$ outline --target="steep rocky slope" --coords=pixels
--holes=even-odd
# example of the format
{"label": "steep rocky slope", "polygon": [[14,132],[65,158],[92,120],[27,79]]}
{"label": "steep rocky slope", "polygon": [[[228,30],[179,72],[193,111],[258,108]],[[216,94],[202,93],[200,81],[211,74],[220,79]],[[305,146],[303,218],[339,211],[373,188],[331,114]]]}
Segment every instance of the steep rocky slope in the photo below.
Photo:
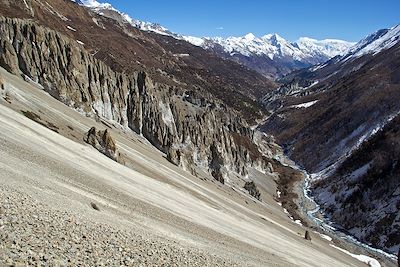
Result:
{"label": "steep rocky slope", "polygon": [[285,84],[278,89],[266,95],[263,100],[268,109],[275,113],[266,124],[264,129],[274,134],[282,145],[287,146],[288,152],[294,160],[312,172],[317,172],[337,162],[340,157],[349,153],[356,146],[366,139],[400,111],[399,97],[400,77],[399,61],[400,55],[400,42],[375,54],[369,53],[355,57],[347,55],[333,59],[319,66],[295,72],[280,81]]}
{"label": "steep rocky slope", "polygon": [[[93,266],[97,265],[158,266],[162,265],[181,266],[320,266],[321,261],[326,266],[365,266],[360,262],[333,247],[331,243],[311,231],[312,241],[304,240],[304,228],[290,220],[273,198],[272,193],[262,194],[262,203],[241,190],[222,185],[214,180],[195,177],[167,161],[164,154],[157,150],[142,137],[112,121],[100,118],[97,122],[54,99],[36,83],[24,81],[0,68],[0,74],[5,80],[5,89],[0,91],[0,95],[9,95],[10,103],[0,97],[0,266],[27,265],[74,265]],[[110,159],[83,141],[83,137],[91,127],[108,130],[115,141],[119,151],[129,163],[129,168]],[[275,192],[274,175],[260,175],[260,179],[270,183],[269,191]],[[22,114],[21,110],[39,115],[43,125]],[[56,125],[59,133],[47,128],[48,124]]]}
{"label": "steep rocky slope", "polygon": [[165,153],[171,161],[194,173],[198,167],[210,173],[218,180],[223,182],[230,172],[237,173],[243,176],[248,174],[247,167],[255,167],[262,171],[267,170],[267,161],[259,150],[253,143],[254,132],[250,130],[245,122],[233,110],[217,100],[207,99],[195,92],[188,92],[179,88],[155,82],[141,71],[128,75],[114,71],[104,63],[96,59],[83,49],[82,45],[54,31],[41,27],[34,23],[24,20],[0,18],[0,45],[2,49],[0,55],[0,65],[12,73],[19,74],[42,85],[52,96],[90,116],[104,118],[114,121],[127,128],[131,129],[147,138],[152,144]]}
{"label": "steep rocky slope", "polygon": [[400,117],[399,115],[369,140],[364,143],[348,158],[342,163],[332,175],[314,184],[313,190],[318,202],[323,203],[323,208],[332,221],[336,222],[353,235],[360,239],[377,247],[386,247],[391,253],[396,254],[400,248],[400,175],[399,159],[400,153]]}
{"label": "steep rocky slope", "polygon": [[[371,144],[366,143],[364,148],[353,155],[354,150],[371,138],[383,138],[372,136],[400,113],[400,49],[399,26],[390,29],[379,31],[362,40],[345,56],[335,58],[321,65],[295,72],[282,79],[283,85],[273,93],[267,94],[263,101],[273,114],[262,129],[275,135],[279,143],[283,145],[292,159],[322,181],[316,185],[314,193],[318,201],[333,220],[359,238],[376,246],[393,252],[393,233],[398,236],[397,216],[382,216],[386,210],[389,214],[393,209],[393,203],[399,200],[392,190],[399,187],[399,179],[396,178],[396,174],[384,176],[377,173],[366,176],[354,177],[350,174],[354,171],[367,171],[366,162],[358,162],[354,160],[361,154],[372,152],[366,157],[377,163],[369,171],[386,170],[392,163],[394,169],[396,160],[389,157],[378,145],[371,151]],[[378,143],[385,147],[384,142],[372,141]],[[394,141],[394,150],[399,145]],[[379,163],[383,157],[385,163]],[[352,220],[355,216],[361,220]],[[323,186],[318,190],[318,185]],[[361,211],[366,214],[361,216]]]}

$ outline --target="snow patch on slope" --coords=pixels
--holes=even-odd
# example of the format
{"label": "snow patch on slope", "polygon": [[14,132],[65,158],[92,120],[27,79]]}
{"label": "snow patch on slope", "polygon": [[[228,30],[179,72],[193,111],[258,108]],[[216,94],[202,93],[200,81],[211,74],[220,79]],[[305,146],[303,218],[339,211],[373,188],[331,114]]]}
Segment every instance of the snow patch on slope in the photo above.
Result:
{"label": "snow patch on slope", "polygon": [[368,256],[363,255],[359,255],[353,254],[348,251],[338,247],[332,244],[329,245],[331,246],[354,258],[355,258],[360,261],[365,263],[369,266],[374,267],[381,267],[380,263],[375,259]]}
{"label": "snow patch on slope", "polygon": [[296,105],[290,106],[290,108],[307,108],[312,106],[318,102],[318,100],[314,100],[316,101],[312,101],[303,103]]}

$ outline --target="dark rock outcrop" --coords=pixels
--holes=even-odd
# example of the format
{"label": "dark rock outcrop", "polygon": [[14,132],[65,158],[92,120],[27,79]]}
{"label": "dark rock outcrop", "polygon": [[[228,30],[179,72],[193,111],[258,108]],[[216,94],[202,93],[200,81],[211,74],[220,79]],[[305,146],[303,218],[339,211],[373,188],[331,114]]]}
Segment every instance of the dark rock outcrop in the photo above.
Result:
{"label": "dark rock outcrop", "polygon": [[115,161],[119,162],[119,153],[117,149],[116,144],[108,130],[101,131],[101,130],[97,131],[95,127],[92,127],[87,133],[84,137],[84,141],[89,144],[108,157],[114,160]]}
{"label": "dark rock outcrop", "polygon": [[4,80],[1,74],[0,75],[0,89],[4,90]]}
{"label": "dark rock outcrop", "polygon": [[307,240],[311,241],[311,236],[308,230],[306,230],[305,235],[304,239],[305,238]]}

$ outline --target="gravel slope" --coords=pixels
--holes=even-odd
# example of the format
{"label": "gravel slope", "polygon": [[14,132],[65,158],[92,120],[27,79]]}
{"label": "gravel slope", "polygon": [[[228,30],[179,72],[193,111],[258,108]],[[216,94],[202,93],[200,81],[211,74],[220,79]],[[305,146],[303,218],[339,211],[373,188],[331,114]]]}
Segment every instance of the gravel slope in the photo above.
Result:
{"label": "gravel slope", "polygon": [[[105,127],[106,122],[95,122],[66,107],[35,87],[0,70],[6,81],[7,101],[0,97],[0,203],[2,210],[0,217],[0,265],[15,263],[49,265],[116,265],[218,266],[359,266],[363,264],[330,246],[327,241],[315,236],[311,242],[303,239],[305,229],[291,222],[275,202],[260,203],[242,193],[207,180],[203,181],[186,173],[167,162],[162,154],[156,151],[138,136],[124,130],[109,126],[118,146],[129,164],[129,168],[116,163],[81,141],[84,133],[92,126]],[[57,127],[57,133],[21,115],[19,110],[29,110],[40,116],[42,121],[51,123]],[[92,208],[91,203],[95,203],[99,211]]]}

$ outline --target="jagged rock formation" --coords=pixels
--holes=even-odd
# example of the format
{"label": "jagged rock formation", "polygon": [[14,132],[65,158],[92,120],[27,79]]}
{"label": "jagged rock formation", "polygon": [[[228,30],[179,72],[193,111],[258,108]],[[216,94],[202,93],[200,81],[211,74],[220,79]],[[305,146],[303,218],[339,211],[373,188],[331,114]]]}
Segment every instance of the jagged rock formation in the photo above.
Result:
{"label": "jagged rock formation", "polygon": [[231,172],[246,175],[248,166],[255,166],[262,170],[267,167],[263,156],[253,142],[254,134],[245,121],[240,118],[237,113],[219,101],[212,98],[208,99],[194,91],[183,90],[179,87],[155,82],[144,72],[140,71],[129,75],[113,71],[110,67],[95,58],[84,50],[81,45],[61,34],[26,20],[0,18],[0,64],[12,73],[24,75],[43,85],[45,90],[61,101],[91,116],[99,116],[116,122],[144,136],[156,147],[167,154],[171,161],[194,173],[195,167],[200,167],[210,173],[219,181],[223,182],[223,178]]}
{"label": "jagged rock formation", "polygon": [[245,183],[244,188],[246,190],[250,193],[249,194],[256,198],[256,199],[261,200],[261,195],[254,182],[255,181],[249,181]]}
{"label": "jagged rock formation", "polygon": [[111,136],[110,132],[106,129],[103,131],[99,130],[98,132],[95,127],[92,127],[87,133],[84,137],[84,141],[89,144],[91,145],[105,155],[114,160],[118,162],[120,159],[119,153],[117,149],[116,144],[112,137]]}

